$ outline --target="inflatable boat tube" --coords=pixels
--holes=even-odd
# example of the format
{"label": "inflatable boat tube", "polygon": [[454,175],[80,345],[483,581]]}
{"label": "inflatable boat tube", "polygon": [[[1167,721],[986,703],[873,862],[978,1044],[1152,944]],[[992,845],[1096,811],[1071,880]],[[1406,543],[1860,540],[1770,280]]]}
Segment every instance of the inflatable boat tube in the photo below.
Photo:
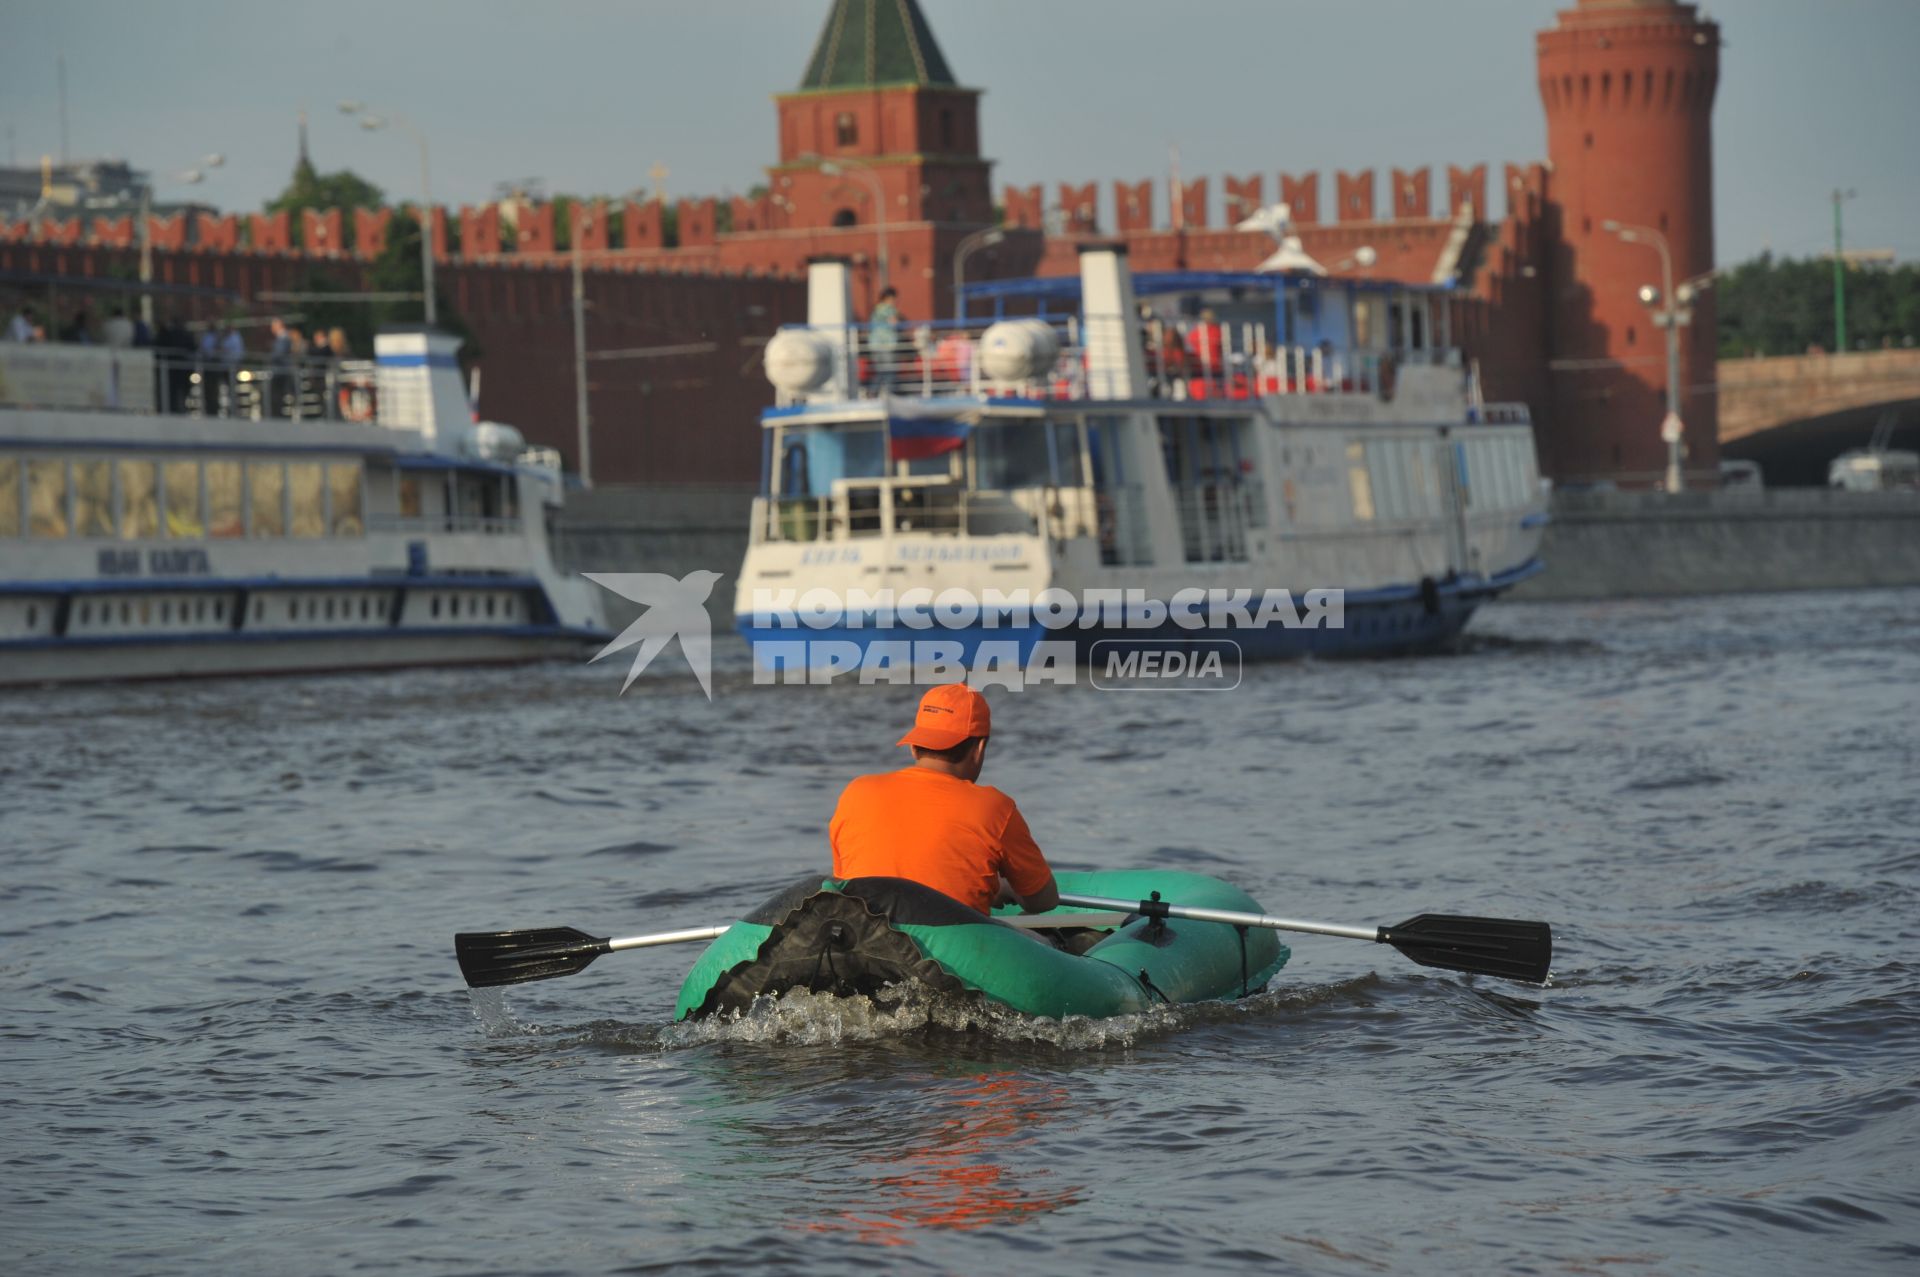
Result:
{"label": "inflatable boat tube", "polygon": [[[676,1020],[744,1010],[758,997],[802,989],[845,996],[871,995],[883,987],[912,980],[938,992],[973,992],[1020,1013],[1040,1017],[1105,1017],[1143,1011],[1156,1004],[1231,999],[1259,992],[1287,961],[1291,952],[1270,929],[1134,916],[1110,930],[1066,932],[1058,945],[1043,932],[1019,929],[924,886],[898,878],[823,879],[811,876],[780,893],[719,936],[694,964],[679,993]],[[1146,900],[1156,891],[1169,903],[1259,913],[1259,903],[1233,885],[1205,875],[1154,870],[1057,873],[1061,892]]]}

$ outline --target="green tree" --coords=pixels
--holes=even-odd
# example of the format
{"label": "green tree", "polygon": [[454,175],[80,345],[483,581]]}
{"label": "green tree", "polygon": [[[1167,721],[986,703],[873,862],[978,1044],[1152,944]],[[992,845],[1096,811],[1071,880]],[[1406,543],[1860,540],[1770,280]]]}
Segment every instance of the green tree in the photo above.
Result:
{"label": "green tree", "polygon": [[[1834,339],[1834,281],[1830,259],[1776,259],[1766,252],[1727,271],[1714,282],[1720,357],[1803,354],[1812,349],[1830,350]],[[1908,263],[1889,269],[1848,268],[1845,278],[1848,338],[1854,349],[1912,345],[1920,341],[1920,264]]]}
{"label": "green tree", "polygon": [[[386,246],[367,271],[367,291],[375,293],[419,293],[423,291],[421,253],[423,229],[420,222],[408,211],[396,209],[389,223]],[[424,302],[417,300],[375,302],[361,306],[365,345],[353,327],[347,327],[355,352],[371,350],[372,335],[383,324],[418,324],[424,321]],[[436,288],[436,327],[463,338],[462,359],[478,358],[479,348],[467,323],[451,308],[444,290]]]}
{"label": "green tree", "polygon": [[350,211],[357,208],[373,209],[383,206],[384,194],[379,187],[348,170],[321,174],[310,164],[303,162],[295,168],[292,180],[279,196],[267,202],[264,207],[267,213],[289,212],[295,244],[302,241],[301,211],[309,208],[323,210],[339,207],[350,220]]}

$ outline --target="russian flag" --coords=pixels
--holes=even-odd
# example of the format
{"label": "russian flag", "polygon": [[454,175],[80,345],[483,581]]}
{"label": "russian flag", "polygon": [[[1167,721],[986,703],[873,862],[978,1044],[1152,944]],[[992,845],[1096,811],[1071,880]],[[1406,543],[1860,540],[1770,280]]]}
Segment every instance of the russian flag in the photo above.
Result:
{"label": "russian flag", "polygon": [[951,417],[908,418],[895,416],[889,419],[889,459],[893,461],[927,459],[955,451],[965,445],[972,427],[968,421]]}

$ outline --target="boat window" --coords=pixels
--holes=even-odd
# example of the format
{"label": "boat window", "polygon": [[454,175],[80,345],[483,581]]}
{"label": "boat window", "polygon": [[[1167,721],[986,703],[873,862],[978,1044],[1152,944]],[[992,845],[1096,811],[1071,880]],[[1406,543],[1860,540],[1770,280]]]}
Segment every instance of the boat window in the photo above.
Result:
{"label": "boat window", "polygon": [[82,537],[112,537],[115,531],[112,486],[112,464],[106,460],[84,460],[73,463],[73,480],[75,492],[75,535]]}
{"label": "boat window", "polygon": [[1048,486],[1053,482],[1053,471],[1049,455],[1047,423],[1035,419],[984,424],[973,431],[971,437],[974,467],[974,487],[983,490],[1008,490]]}
{"label": "boat window", "polygon": [[1064,421],[1051,423],[1050,429],[1053,435],[1053,454],[1056,482],[1063,486],[1082,487],[1088,485],[1078,422]]}
{"label": "boat window", "polygon": [[1245,560],[1248,556],[1247,530],[1265,525],[1265,497],[1255,479],[1246,418],[1160,417],[1159,426],[1163,459],[1179,517],[1186,562]]}
{"label": "boat window", "polygon": [[1366,444],[1359,442],[1348,444],[1348,471],[1354,518],[1358,521],[1371,521],[1375,516],[1372,487],[1366,460]]}
{"label": "boat window", "polygon": [[418,518],[421,514],[421,495],[420,484],[416,475],[404,474],[399,477],[398,494],[399,515],[403,518]]}
{"label": "boat window", "polygon": [[285,468],[280,462],[251,462],[247,464],[250,502],[250,532],[253,537],[278,537],[285,533]]}
{"label": "boat window", "polygon": [[17,459],[9,457],[0,457],[0,537],[18,537],[21,533],[20,466]]}
{"label": "boat window", "polygon": [[158,468],[154,462],[138,460],[123,460],[118,463],[121,492],[120,537],[127,540],[158,537],[159,533]]}
{"label": "boat window", "polygon": [[215,538],[233,538],[243,535],[242,469],[240,463],[232,461],[209,461],[205,467],[205,482],[207,498],[207,519],[209,535]]}
{"label": "boat window", "polygon": [[62,538],[68,535],[67,464],[64,460],[36,459],[28,462],[28,535],[37,538]]}
{"label": "boat window", "polygon": [[879,423],[856,426],[791,426],[782,428],[778,445],[777,496],[822,498],[830,495],[836,479],[879,478],[885,475],[884,433]]}
{"label": "boat window", "polygon": [[295,538],[316,538],[322,536],[326,529],[324,506],[324,469],[320,463],[292,463],[287,467],[290,513],[289,532]]}
{"label": "boat window", "polygon": [[[163,466],[167,535],[174,538],[189,539],[202,537],[205,533],[199,466],[197,462],[168,461]],[[133,518],[135,513],[130,496],[123,496],[123,526]]]}
{"label": "boat window", "polygon": [[1150,531],[1146,520],[1140,485],[1131,480],[1127,465],[1126,420],[1119,417],[1095,417],[1087,419],[1087,442],[1094,486],[1099,546],[1103,565],[1141,565],[1153,562]]}

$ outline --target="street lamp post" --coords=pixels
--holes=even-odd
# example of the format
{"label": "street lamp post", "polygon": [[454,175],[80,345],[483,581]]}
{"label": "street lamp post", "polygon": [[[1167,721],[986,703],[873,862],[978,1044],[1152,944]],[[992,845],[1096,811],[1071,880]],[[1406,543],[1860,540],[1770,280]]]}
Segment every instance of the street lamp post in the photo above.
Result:
{"label": "street lamp post", "polygon": [[[140,310],[142,320],[151,334],[154,323],[154,315],[151,288],[153,268],[151,229],[153,177],[142,184],[140,193],[139,228],[140,251],[139,276],[141,285]],[[173,174],[174,180],[187,185],[197,184],[204,180],[203,169],[196,168]],[[214,153],[203,157],[203,168],[217,168],[224,164],[224,154]]]}
{"label": "street lamp post", "polygon": [[1834,218],[1834,302],[1835,354],[1846,353],[1847,347],[1845,301],[1845,265],[1843,251],[1842,206],[1844,201],[1854,198],[1857,193],[1851,189],[1835,189],[1832,194]]}
{"label": "street lamp post", "polygon": [[879,283],[883,292],[890,282],[890,265],[887,242],[887,213],[885,191],[877,173],[869,166],[854,159],[822,159],[818,165],[819,171],[829,176],[850,175],[859,178],[869,186],[875,200],[877,245],[879,259]]}
{"label": "street lamp post", "polygon": [[1692,282],[1684,283],[1677,291],[1673,285],[1671,253],[1666,238],[1660,231],[1649,227],[1630,225],[1608,218],[1601,226],[1625,242],[1651,246],[1659,254],[1662,270],[1662,287],[1643,286],[1639,291],[1640,300],[1648,307],[1655,327],[1665,328],[1667,370],[1667,411],[1660,431],[1669,448],[1665,487],[1670,494],[1685,490],[1681,465],[1683,428],[1680,412],[1681,378],[1678,329],[1691,323]]}
{"label": "street lamp post", "polygon": [[[591,487],[590,427],[586,348],[584,283],[582,237],[592,214],[575,212],[571,229],[572,307],[576,387],[576,419],[579,478],[583,487]],[[579,210],[578,202],[568,206],[574,210]]]}
{"label": "street lamp post", "polygon": [[370,132],[394,127],[410,135],[419,145],[422,191],[421,222],[421,247],[425,325],[430,328],[435,326],[437,317],[434,273],[433,206],[430,185],[428,142],[423,132],[402,115],[370,113],[364,104],[356,101],[344,101],[339,104],[342,114],[358,116],[361,127]]}
{"label": "street lamp post", "polygon": [[953,294],[956,319],[964,322],[966,317],[962,291],[964,279],[964,266],[967,258],[978,249],[997,245],[1006,239],[1003,228],[993,227],[974,232],[961,240],[955,250],[953,270]]}

